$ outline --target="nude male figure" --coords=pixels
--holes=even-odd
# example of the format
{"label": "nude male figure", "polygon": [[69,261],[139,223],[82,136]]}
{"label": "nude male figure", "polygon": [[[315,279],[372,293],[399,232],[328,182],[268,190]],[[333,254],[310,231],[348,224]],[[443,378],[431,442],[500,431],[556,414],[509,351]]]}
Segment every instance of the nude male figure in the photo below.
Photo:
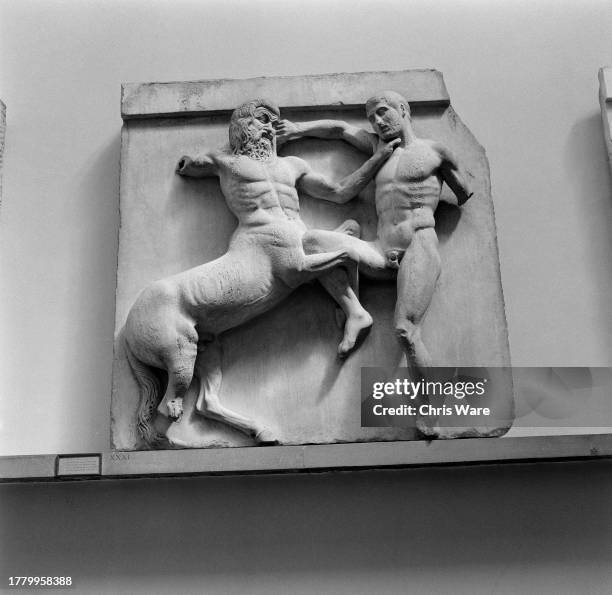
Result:
{"label": "nude male figure", "polygon": [[[438,142],[417,138],[412,128],[409,104],[405,98],[393,91],[382,91],[366,102],[366,113],[375,134],[341,121],[325,120],[297,124],[284,119],[277,127],[280,140],[286,141],[305,136],[345,140],[367,154],[373,154],[386,143],[399,139],[400,143],[386,163],[379,170],[375,178],[375,201],[378,218],[377,239],[372,242],[365,242],[356,238],[346,237],[343,245],[354,247],[358,252],[360,259],[359,270],[367,276],[379,279],[397,275],[397,299],[394,320],[396,335],[407,357],[408,365],[419,370],[432,365],[431,357],[421,337],[421,323],[430,303],[441,269],[434,215],[441,197],[442,185],[445,181],[455,195],[457,207],[466,202],[472,194],[459,171],[457,162],[448,149]],[[331,244],[323,237],[317,237],[316,250],[328,249]]]}
{"label": "nude male figure", "polygon": [[[307,163],[296,157],[277,157],[275,124],[279,115],[278,108],[269,101],[253,100],[235,109],[230,122],[230,149],[209,151],[195,158],[183,157],[177,167],[177,173],[184,176],[202,177],[217,176],[229,209],[238,221],[227,252],[216,260],[150,284],[141,293],[129,312],[125,327],[126,355],[140,389],[141,400],[138,415],[138,430],[147,444],[152,445],[165,441],[154,428],[155,409],[171,419],[179,419],[183,412],[183,399],[195,375],[200,380],[196,411],[207,417],[230,425],[253,437],[260,444],[276,443],[272,432],[256,421],[224,407],[218,399],[221,382],[220,352],[217,335],[275,307],[298,286],[313,279],[319,279],[347,313],[347,323],[340,351],[345,354],[355,347],[360,330],[371,326],[371,319],[359,302],[345,272],[337,270],[339,266],[356,266],[357,256],[352,248],[339,246],[346,233],[325,232],[326,240],[335,239],[337,246],[330,250],[305,252],[304,243],[317,244],[317,230],[308,230],[299,217],[298,188],[317,198],[345,202],[361,191],[392,152],[399,141],[381,144],[372,157],[353,173],[336,184],[314,172]],[[168,379],[167,388],[160,403],[161,389],[157,370],[166,371]],[[202,355],[197,371],[195,367],[199,351]],[[350,232],[353,226],[349,222],[342,231]]]}

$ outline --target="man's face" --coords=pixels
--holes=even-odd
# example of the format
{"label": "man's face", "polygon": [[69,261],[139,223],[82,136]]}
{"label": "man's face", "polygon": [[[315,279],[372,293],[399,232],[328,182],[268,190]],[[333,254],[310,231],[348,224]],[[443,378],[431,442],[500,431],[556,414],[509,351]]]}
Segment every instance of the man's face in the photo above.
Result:
{"label": "man's face", "polygon": [[400,137],[403,129],[403,119],[401,111],[383,101],[381,101],[368,109],[367,116],[375,133],[384,141],[387,142],[396,138]]}

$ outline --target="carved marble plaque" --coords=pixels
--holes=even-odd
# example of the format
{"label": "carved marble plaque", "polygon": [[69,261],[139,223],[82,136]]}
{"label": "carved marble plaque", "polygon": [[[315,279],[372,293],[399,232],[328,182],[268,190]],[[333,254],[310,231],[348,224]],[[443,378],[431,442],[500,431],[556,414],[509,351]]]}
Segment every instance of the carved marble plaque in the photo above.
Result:
{"label": "carved marble plaque", "polygon": [[[431,69],[391,72],[124,85],[122,97],[121,218],[116,309],[116,332],[112,404],[112,446],[122,451],[145,448],[137,427],[139,391],[125,354],[124,327],[129,312],[143,288],[156,281],[211,261],[225,253],[237,222],[227,207],[217,178],[184,178],[175,173],[180,157],[227,144],[229,119],[233,108],[252,98],[267,97],[279,104],[281,117],[296,122],[336,118],[371,131],[364,109],[365,101],[381,89],[394,89],[409,100],[416,135],[442,143],[457,156],[474,196],[461,208],[439,205],[435,215],[442,271],[421,330],[435,366],[510,366],[510,361],[488,165],[484,150],[454,112],[441,74]],[[371,332],[360,347],[344,361],[336,356],[342,333],[333,301],[317,282],[302,285],[275,308],[221,335],[223,381],[219,398],[225,407],[261,421],[285,444],[413,440],[421,436],[413,424],[405,427],[362,427],[360,380],[363,367],[381,367],[391,373],[406,362],[393,328],[396,283],[359,278],[359,299],[375,320]],[[254,439],[228,425],[203,417],[194,410],[198,391],[195,380],[185,398],[183,415],[177,421],[157,414],[155,425],[171,447],[195,448],[255,445]],[[362,239],[375,240],[378,228],[372,183],[357,198],[339,206],[300,194],[301,217],[309,228],[332,230],[349,218],[360,222]],[[278,155],[299,155],[315,170],[336,181],[360,167],[367,157],[344,141],[302,138],[284,144]],[[494,406],[496,414],[487,424],[450,432],[447,437],[466,435],[500,436],[509,428],[513,415],[512,380],[509,370],[498,369],[498,390],[477,404]]]}

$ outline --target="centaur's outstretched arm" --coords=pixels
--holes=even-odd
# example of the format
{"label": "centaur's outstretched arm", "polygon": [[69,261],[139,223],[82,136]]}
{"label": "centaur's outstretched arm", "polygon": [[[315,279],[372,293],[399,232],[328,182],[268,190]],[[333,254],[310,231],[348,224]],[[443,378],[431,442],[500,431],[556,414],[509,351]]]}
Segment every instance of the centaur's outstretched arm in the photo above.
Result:
{"label": "centaur's outstretched arm", "polygon": [[380,167],[384,164],[399,144],[401,139],[394,139],[387,143],[382,143],[373,155],[357,170],[336,183],[329,180],[324,176],[313,171],[308,164],[302,160],[291,158],[300,164],[301,168],[300,175],[297,181],[297,187],[311,196],[339,204],[344,204],[356,196],[362,191],[375,175]]}
{"label": "centaur's outstretched arm", "polygon": [[186,156],[182,156],[177,165],[176,169],[176,173],[183,176],[200,178],[209,177],[213,177],[218,175],[218,166],[215,152],[208,152],[194,157]]}
{"label": "centaur's outstretched arm", "polygon": [[378,137],[372,133],[339,120],[322,120],[297,123],[284,119],[279,121],[276,127],[277,135],[277,143],[282,143],[304,137],[313,137],[325,139],[341,139],[351,144],[361,151],[369,155],[373,154],[376,150],[378,143]]}

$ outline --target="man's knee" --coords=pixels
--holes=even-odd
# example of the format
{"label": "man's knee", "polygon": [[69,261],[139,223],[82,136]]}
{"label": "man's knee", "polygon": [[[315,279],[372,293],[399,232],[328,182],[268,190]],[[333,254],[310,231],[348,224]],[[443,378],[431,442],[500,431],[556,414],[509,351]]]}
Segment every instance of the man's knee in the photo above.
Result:
{"label": "man's knee", "polygon": [[411,320],[406,318],[396,319],[394,326],[395,337],[401,342],[406,341],[412,344],[421,333],[417,324]]}

